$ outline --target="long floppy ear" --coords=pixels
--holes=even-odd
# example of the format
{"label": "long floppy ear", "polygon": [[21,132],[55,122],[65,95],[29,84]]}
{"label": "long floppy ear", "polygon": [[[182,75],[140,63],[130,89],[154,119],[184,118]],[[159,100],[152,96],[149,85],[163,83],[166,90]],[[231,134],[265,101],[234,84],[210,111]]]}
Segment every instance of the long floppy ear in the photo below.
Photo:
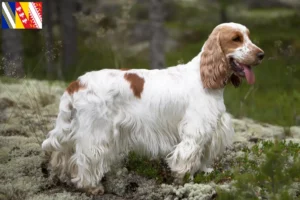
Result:
{"label": "long floppy ear", "polygon": [[224,87],[226,83],[228,74],[227,72],[229,68],[224,54],[221,47],[220,42],[219,35],[218,31],[214,31],[209,37],[207,41],[205,42],[202,53],[201,52],[200,69],[201,78],[204,88],[214,89],[218,89]]}
{"label": "long floppy ear", "polygon": [[237,76],[234,74],[233,73],[230,77],[230,81],[234,86],[235,87],[237,88],[237,86],[238,88],[241,83],[241,79]]}

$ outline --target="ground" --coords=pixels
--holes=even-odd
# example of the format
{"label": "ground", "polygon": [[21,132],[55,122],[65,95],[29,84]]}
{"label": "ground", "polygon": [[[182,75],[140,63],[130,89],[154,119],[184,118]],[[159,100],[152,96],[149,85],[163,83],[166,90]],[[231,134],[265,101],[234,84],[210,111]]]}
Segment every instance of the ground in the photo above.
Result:
{"label": "ground", "polygon": [[[172,184],[172,178],[169,170],[163,160],[151,160],[132,153],[123,161],[114,167],[113,171],[106,175],[104,182],[106,193],[103,197],[89,197],[66,184],[59,182],[48,167],[47,158],[41,150],[41,144],[47,133],[53,127],[58,108],[59,99],[67,84],[60,82],[51,82],[26,79],[20,80],[1,78],[0,85],[0,199],[7,200],[51,200],[62,199],[66,200],[107,199],[202,199],[300,199],[300,179],[299,175],[300,167],[299,157],[300,149],[300,127],[295,126],[289,127],[284,127],[261,123],[246,118],[233,120],[234,127],[236,132],[234,145],[214,162],[214,171],[208,175],[199,172],[194,178],[194,182],[189,182],[189,175],[186,176],[186,184],[182,186],[176,186]],[[235,198],[229,196],[235,194]]]}

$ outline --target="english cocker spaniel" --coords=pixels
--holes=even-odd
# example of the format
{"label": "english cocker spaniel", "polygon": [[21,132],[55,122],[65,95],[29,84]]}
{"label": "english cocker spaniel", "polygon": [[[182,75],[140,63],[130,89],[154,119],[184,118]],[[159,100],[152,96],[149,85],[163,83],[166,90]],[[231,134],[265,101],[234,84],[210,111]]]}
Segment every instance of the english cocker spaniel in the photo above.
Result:
{"label": "english cocker spaniel", "polygon": [[226,112],[223,97],[224,87],[231,82],[237,88],[244,77],[250,85],[256,82],[252,67],[261,63],[265,53],[250,41],[250,31],[243,25],[234,23],[224,23],[216,27],[209,36],[200,53],[188,63],[160,70],[133,69],[129,70],[105,69],[98,71],[89,72],[72,82],[61,97],[56,125],[42,145],[43,150],[52,153],[51,164],[63,180],[70,180],[79,188],[83,188],[94,194],[105,192],[100,182],[106,172],[110,170],[112,164],[118,159],[120,154],[134,151],[154,157],[164,157],[170,168],[180,181],[187,172],[192,175],[199,170],[206,171],[212,171],[208,167],[215,158],[223,152],[225,148],[232,143],[234,132],[230,117]]}

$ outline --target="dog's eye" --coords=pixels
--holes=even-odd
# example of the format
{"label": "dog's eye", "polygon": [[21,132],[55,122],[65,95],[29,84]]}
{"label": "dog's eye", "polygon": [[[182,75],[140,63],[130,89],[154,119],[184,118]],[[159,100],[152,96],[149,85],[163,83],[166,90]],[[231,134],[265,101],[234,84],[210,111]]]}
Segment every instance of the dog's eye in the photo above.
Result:
{"label": "dog's eye", "polygon": [[239,36],[237,36],[233,38],[232,41],[237,42],[241,42],[241,37]]}

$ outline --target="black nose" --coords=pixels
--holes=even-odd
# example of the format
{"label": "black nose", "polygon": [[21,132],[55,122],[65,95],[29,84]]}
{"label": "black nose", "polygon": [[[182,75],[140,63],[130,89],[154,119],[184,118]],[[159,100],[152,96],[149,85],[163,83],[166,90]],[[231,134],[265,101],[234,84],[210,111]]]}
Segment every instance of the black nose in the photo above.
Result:
{"label": "black nose", "polygon": [[257,55],[258,59],[261,60],[264,58],[264,52],[259,52]]}

